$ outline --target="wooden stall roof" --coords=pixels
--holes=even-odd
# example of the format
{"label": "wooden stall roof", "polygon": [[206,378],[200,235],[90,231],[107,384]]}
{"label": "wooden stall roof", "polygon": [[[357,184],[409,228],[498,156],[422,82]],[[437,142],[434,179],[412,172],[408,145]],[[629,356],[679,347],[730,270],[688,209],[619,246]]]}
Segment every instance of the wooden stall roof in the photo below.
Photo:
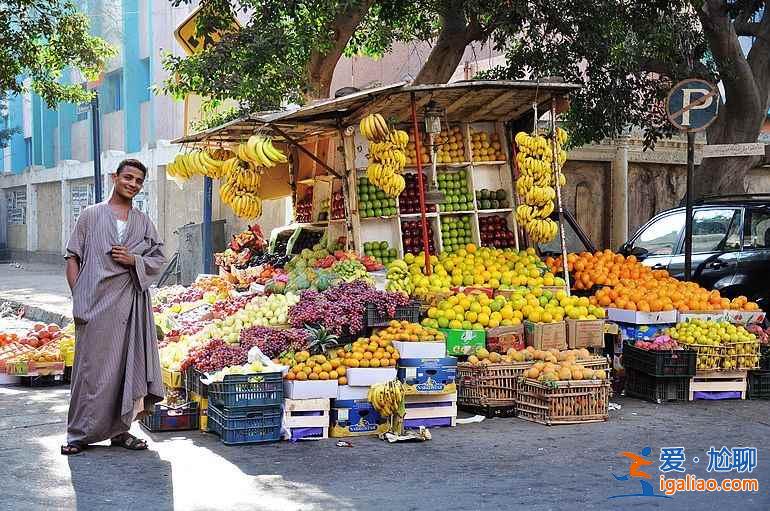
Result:
{"label": "wooden stall roof", "polygon": [[543,82],[531,81],[489,81],[475,80],[444,84],[408,85],[404,82],[365,90],[338,98],[318,101],[294,110],[287,111],[255,113],[215,128],[176,139],[174,143],[197,143],[240,142],[259,130],[269,133],[280,141],[282,137],[271,128],[277,128],[298,141],[314,136],[330,134],[345,126],[356,123],[364,116],[371,112],[379,112],[387,119],[404,122],[410,118],[410,94],[415,94],[418,109],[417,114],[421,120],[424,106],[433,101],[442,106],[449,121],[458,119],[470,122],[505,121],[517,118],[529,110],[535,102],[542,108],[553,98],[562,97],[581,87],[576,84],[554,81]]}

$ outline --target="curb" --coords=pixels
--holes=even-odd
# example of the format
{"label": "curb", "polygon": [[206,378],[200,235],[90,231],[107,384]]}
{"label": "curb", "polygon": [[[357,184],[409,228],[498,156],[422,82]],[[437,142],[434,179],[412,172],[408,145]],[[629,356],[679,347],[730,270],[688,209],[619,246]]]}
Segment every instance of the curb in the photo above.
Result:
{"label": "curb", "polygon": [[43,308],[27,305],[23,303],[12,300],[0,299],[0,303],[5,303],[10,304],[14,307],[23,310],[24,313],[22,317],[29,320],[48,324],[53,323],[58,325],[63,328],[72,321],[71,317],[43,309]]}

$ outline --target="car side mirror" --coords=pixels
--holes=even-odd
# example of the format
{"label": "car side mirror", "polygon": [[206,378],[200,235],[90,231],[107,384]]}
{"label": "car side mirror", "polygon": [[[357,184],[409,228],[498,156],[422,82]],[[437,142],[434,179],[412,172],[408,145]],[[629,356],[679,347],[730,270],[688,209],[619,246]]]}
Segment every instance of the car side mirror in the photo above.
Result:
{"label": "car side mirror", "polygon": [[618,252],[619,253],[623,255],[628,255],[629,244],[630,243],[626,242],[619,247]]}
{"label": "car side mirror", "polygon": [[649,256],[649,251],[646,249],[639,247],[634,247],[630,249],[630,254],[635,256],[637,259],[641,260]]}

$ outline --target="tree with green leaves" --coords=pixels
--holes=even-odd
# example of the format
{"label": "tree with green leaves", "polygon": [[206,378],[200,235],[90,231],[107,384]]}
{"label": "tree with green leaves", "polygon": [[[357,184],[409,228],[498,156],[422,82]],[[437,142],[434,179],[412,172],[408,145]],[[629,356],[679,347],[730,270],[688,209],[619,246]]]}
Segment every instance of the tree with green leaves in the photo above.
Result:
{"label": "tree with green leaves", "polygon": [[[506,55],[506,64],[483,74],[482,78],[519,79],[544,79],[552,75],[584,85],[582,90],[571,97],[571,107],[564,117],[575,145],[616,137],[631,125],[644,128],[647,146],[654,148],[656,140],[674,133],[663,112],[663,101],[670,87],[682,78],[697,77],[724,84],[725,98],[717,120],[707,132],[709,144],[755,142],[767,113],[770,64],[770,17],[762,0],[652,0],[633,2],[614,0],[575,2],[571,0],[501,1],[415,0],[410,2],[358,0],[342,2],[315,1],[203,0],[199,33],[228,29],[235,14],[249,20],[241,30],[228,32],[220,43],[193,57],[168,57],[165,64],[172,77],[165,84],[166,90],[180,97],[192,92],[216,101],[235,99],[247,110],[278,108],[284,101],[300,103],[311,98],[328,97],[333,70],[342,55],[361,54],[375,57],[388,52],[394,42],[432,41],[432,52],[419,72],[415,83],[444,83],[453,75],[468,44],[475,42],[492,44]],[[746,189],[745,177],[757,158],[705,159],[698,171],[697,194],[742,192]],[[745,54],[738,37],[753,37],[751,49]],[[176,5],[192,0],[170,0]]]}
{"label": "tree with green leaves", "polygon": [[[167,56],[164,63],[171,76],[164,84],[164,90],[178,97],[191,93],[199,94],[214,102],[230,99],[238,100],[246,110],[263,110],[276,108],[285,101],[297,103],[329,96],[334,69],[342,55],[362,55],[377,57],[389,52],[394,42],[437,41],[417,79],[418,83],[447,82],[455,71],[468,44],[475,41],[486,41],[498,26],[512,22],[518,11],[501,2],[438,0],[397,1],[350,0],[343,2],[315,1],[304,2],[264,0],[202,0],[198,27],[199,37],[217,31],[225,36],[215,45],[211,45],[202,53],[189,57]],[[234,15],[247,20],[239,30],[231,29]],[[169,0],[176,6],[193,0]]]}
{"label": "tree with green leaves", "polygon": [[[13,0],[0,3],[0,89],[5,97],[35,91],[52,109],[60,102],[81,102],[90,100],[90,93],[77,84],[63,84],[60,79],[64,70],[68,68],[75,68],[88,78],[96,77],[108,58],[115,54],[114,50],[99,38],[90,35],[88,17],[78,11],[74,3],[69,0]],[[10,128],[0,132],[0,143],[4,142],[14,131]]]}
{"label": "tree with green leaves", "polygon": [[[536,2],[537,10],[527,14],[528,24],[507,26],[498,33],[497,46],[505,53],[506,64],[483,75],[489,78],[513,78],[557,76],[583,85],[583,90],[572,96],[571,107],[566,117],[574,143],[581,144],[618,136],[629,126],[644,127],[647,146],[652,147],[660,137],[669,136],[675,131],[665,117],[663,102],[672,85],[683,78],[696,77],[723,84],[724,96],[717,120],[707,131],[708,144],[756,142],[770,105],[770,15],[763,0],[650,0],[643,2],[627,2],[620,0],[602,0],[576,3],[565,0],[547,2]],[[747,190],[747,173],[761,158],[706,158],[698,169],[695,184],[696,195],[743,193]],[[741,45],[740,36],[753,38],[747,53]]]}

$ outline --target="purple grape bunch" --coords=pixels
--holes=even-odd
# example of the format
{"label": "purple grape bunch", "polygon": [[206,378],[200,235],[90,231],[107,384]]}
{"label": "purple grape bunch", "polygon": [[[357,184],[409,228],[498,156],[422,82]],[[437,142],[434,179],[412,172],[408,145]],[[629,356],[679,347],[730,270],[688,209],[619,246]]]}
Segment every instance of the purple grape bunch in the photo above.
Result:
{"label": "purple grape bunch", "polygon": [[308,349],[309,341],[309,333],[305,330],[296,328],[284,329],[278,329],[260,326],[255,326],[241,330],[240,339],[240,346],[247,352],[254,346],[258,347],[264,355],[272,359],[278,358],[284,351],[299,351]]}
{"label": "purple grape bunch", "polygon": [[289,309],[289,321],[294,328],[301,328],[305,325],[320,325],[336,335],[356,335],[364,329],[364,321],[367,304],[372,304],[379,313],[394,318],[397,307],[409,304],[409,298],[401,293],[395,292],[381,291],[361,280],[348,283],[340,283],[323,292],[308,290],[302,292],[299,303]]}
{"label": "purple grape bunch", "polygon": [[226,367],[242,365],[247,362],[247,352],[242,347],[226,343],[220,339],[212,339],[207,343],[197,348],[192,349],[181,365],[183,371],[191,366],[202,372],[208,373],[220,370]]}

